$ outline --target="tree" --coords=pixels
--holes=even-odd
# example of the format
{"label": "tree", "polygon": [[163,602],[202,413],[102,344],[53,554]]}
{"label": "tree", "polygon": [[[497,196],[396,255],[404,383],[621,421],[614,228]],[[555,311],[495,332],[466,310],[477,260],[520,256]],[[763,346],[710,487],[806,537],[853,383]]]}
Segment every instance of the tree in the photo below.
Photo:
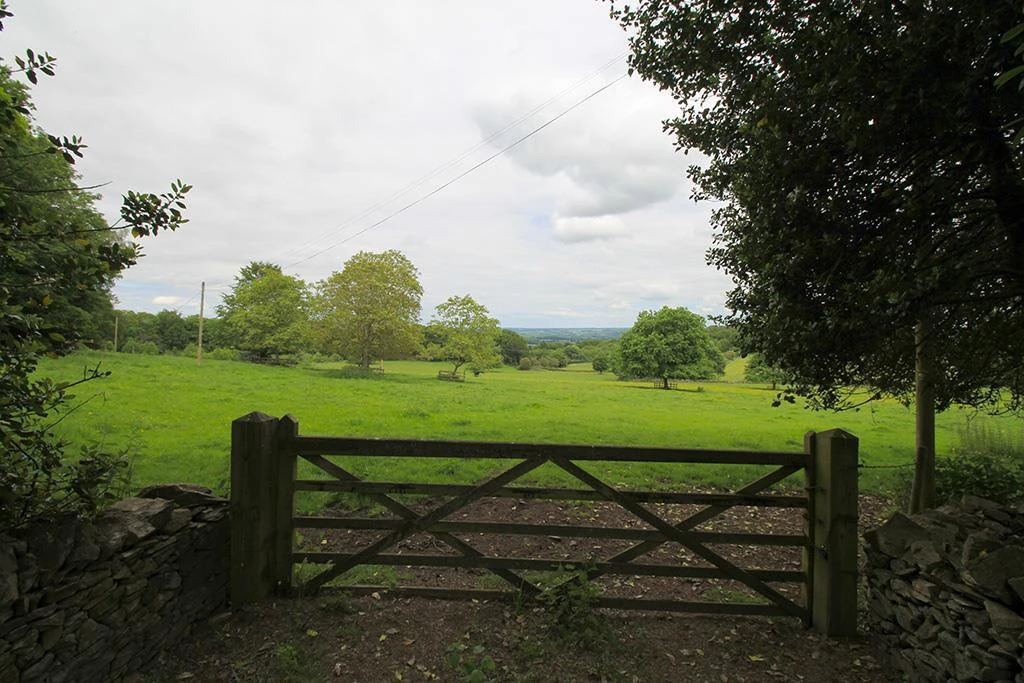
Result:
{"label": "tree", "polygon": [[462,366],[467,364],[476,374],[501,363],[501,358],[497,351],[497,342],[500,333],[498,320],[490,317],[487,308],[478,303],[469,295],[453,296],[437,306],[430,326],[443,339],[435,354],[443,359],[453,363],[453,373],[457,373]]}
{"label": "tree", "polygon": [[153,326],[157,344],[161,352],[178,351],[184,348],[196,338],[191,334],[187,320],[181,316],[179,312],[165,309],[155,315]]}
{"label": "tree", "polygon": [[[34,125],[28,88],[14,77],[19,73],[34,85],[40,74],[54,75],[54,57],[29,50],[15,61],[17,69],[0,60],[0,367],[0,528],[15,528],[45,517],[90,512],[103,502],[123,461],[95,447],[86,447],[76,456],[66,455],[67,444],[51,433],[52,414],[66,406],[70,387],[106,374],[94,367],[78,382],[58,382],[35,374],[40,356],[65,354],[103,334],[101,318],[112,312],[108,293],[117,277],[139,257],[138,247],[115,230],[120,227],[136,238],[178,228],[183,222],[184,197],[191,187],[177,180],[169,192],[160,195],[130,192],[123,197],[120,221],[110,226],[93,206],[96,196],[80,186],[72,165],[85,146],[80,139],[52,136]],[[0,23],[12,15],[0,1]]]}
{"label": "tree", "polygon": [[640,313],[636,322],[620,339],[617,365],[620,376],[636,378],[660,378],[665,389],[669,388],[669,380],[676,379],[690,380],[709,379],[719,375],[724,371],[724,360],[722,354],[708,335],[703,318],[683,308],[664,307],[658,311],[644,311]]}
{"label": "tree", "polygon": [[321,347],[355,361],[365,370],[375,360],[407,356],[415,353],[420,343],[419,319],[421,308],[422,287],[418,278],[419,272],[407,257],[397,250],[379,252],[359,252],[345,262],[343,269],[317,285],[315,311],[317,335]]}
{"label": "tree", "polygon": [[1024,187],[1021,146],[1012,136],[1024,113],[1020,90],[996,82],[1016,66],[1012,40],[999,41],[1021,18],[1014,4],[972,0],[894,5],[885,1],[765,3],[738,0],[644,4],[613,11],[632,33],[632,68],[671,92],[682,107],[679,117],[665,124],[680,149],[698,149],[710,161],[691,170],[698,198],[725,202],[713,215],[717,239],[708,261],[731,275],[737,286],[728,294],[729,323],[740,327],[742,346],[791,374],[793,394],[807,397],[815,407],[842,409],[886,394],[916,404],[918,448],[912,509],[928,507],[933,499],[934,412],[958,403],[998,410],[1020,410],[1024,386]]}
{"label": "tree", "polygon": [[760,354],[755,353],[748,356],[746,365],[744,369],[744,380],[749,383],[770,384],[772,390],[776,390],[779,384],[788,382],[788,376],[786,372],[775,366],[768,364]]}
{"label": "tree", "polygon": [[592,366],[593,370],[599,372],[597,373],[602,373],[610,368],[610,362],[607,356],[601,355],[594,358],[592,362]]}
{"label": "tree", "polygon": [[529,345],[526,339],[520,334],[508,329],[501,329],[497,341],[503,363],[507,365],[518,366],[521,359],[529,353]]}
{"label": "tree", "polygon": [[306,344],[308,336],[308,298],[305,283],[300,279],[284,274],[277,265],[258,262],[252,262],[241,269],[230,292],[224,295],[222,303],[217,307],[218,314],[223,320],[232,346],[251,355],[254,360],[265,361],[300,351]]}

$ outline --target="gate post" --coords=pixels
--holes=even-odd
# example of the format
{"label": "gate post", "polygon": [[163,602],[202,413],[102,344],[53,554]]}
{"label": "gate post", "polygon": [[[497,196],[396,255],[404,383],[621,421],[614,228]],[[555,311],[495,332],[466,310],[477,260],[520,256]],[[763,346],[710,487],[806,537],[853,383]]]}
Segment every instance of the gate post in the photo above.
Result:
{"label": "gate post", "polygon": [[232,421],[230,508],[231,516],[230,580],[229,591],[232,603],[238,605],[257,601],[268,597],[274,590],[276,583],[274,558],[274,527],[278,480],[275,474],[276,467],[278,419],[259,412],[253,412]]}
{"label": "gate post", "polygon": [[809,510],[813,515],[813,529],[814,557],[807,568],[812,572],[810,601],[811,623],[815,629],[830,636],[854,636],[857,630],[858,468],[858,438],[840,429],[834,429],[808,436],[806,442],[812,452],[812,501]]}
{"label": "gate post", "polygon": [[297,457],[291,441],[298,436],[299,424],[291,414],[282,417],[279,421],[277,431],[277,451],[274,464],[276,471],[274,475],[277,481],[274,514],[274,575],[277,593],[283,595],[288,593],[292,587],[294,523],[293,519],[295,482],[297,478]]}

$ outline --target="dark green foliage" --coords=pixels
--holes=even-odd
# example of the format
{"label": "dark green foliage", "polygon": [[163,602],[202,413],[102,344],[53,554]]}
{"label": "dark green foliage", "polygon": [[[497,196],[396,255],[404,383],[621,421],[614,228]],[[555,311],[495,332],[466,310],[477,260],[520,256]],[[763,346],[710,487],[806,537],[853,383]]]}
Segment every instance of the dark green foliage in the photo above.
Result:
{"label": "dark green foliage", "polygon": [[592,369],[598,372],[602,373],[610,368],[610,362],[607,356],[602,355],[594,358],[592,362]]}
{"label": "dark green foliage", "polygon": [[[50,432],[56,414],[67,405],[69,387],[105,375],[96,368],[86,371],[79,382],[56,382],[33,375],[41,356],[66,354],[82,344],[94,344],[109,338],[107,325],[113,322],[109,293],[115,279],[138,258],[137,246],[124,240],[92,206],[96,196],[79,189],[72,165],[85,146],[78,138],[57,137],[40,131],[30,119],[33,106],[25,86],[13,79],[10,67],[0,63],[0,527],[15,527],[45,518],[94,511],[116,488],[124,469],[121,456],[90,447],[77,456],[65,456],[66,445]],[[159,195],[130,192],[124,196],[119,225],[137,237],[175,229],[185,221],[180,212],[189,187],[179,181],[172,184],[170,192]],[[30,82],[53,72],[53,59],[28,51],[27,58],[14,60]],[[0,1],[0,16],[11,16]]]}
{"label": "dark green foliage", "polygon": [[296,353],[304,347],[309,336],[309,306],[306,286],[300,279],[284,274],[277,265],[253,261],[241,269],[230,292],[224,295],[222,303],[217,309],[225,327],[226,337],[232,347],[246,353],[250,359],[259,362],[279,362],[284,355]]}
{"label": "dark green foliage", "polygon": [[762,352],[769,363],[792,371],[795,389],[826,408],[847,406],[851,387],[868,386],[907,400],[914,393],[915,325],[926,319],[934,331],[937,406],[940,410],[956,402],[1005,408],[1020,405],[1024,386],[1024,180],[1021,145],[1013,143],[1013,130],[1024,117],[1024,98],[1017,87],[996,87],[996,78],[1021,63],[1012,46],[999,38],[1022,20],[1019,3],[966,0],[894,6],[891,2],[810,1],[781,3],[716,0],[708,2],[642,2],[616,13],[632,34],[632,68],[670,92],[681,105],[678,117],[666,125],[680,148],[700,150],[710,161],[691,170],[698,198],[725,202],[712,217],[718,235],[708,261],[729,274],[737,285],[728,295],[729,323],[740,328],[743,349]]}
{"label": "dark green foliage", "polygon": [[634,326],[620,338],[615,372],[622,378],[656,378],[662,380],[664,388],[669,388],[669,380],[690,379],[708,379],[721,375],[725,365],[723,356],[708,335],[703,318],[683,308],[664,307],[658,311],[644,311],[640,313]]}
{"label": "dark green foliage", "polygon": [[[529,348],[527,341],[523,336],[509,329],[501,329],[497,341],[503,365],[518,366],[522,358],[528,354]],[[429,345],[433,340],[429,339],[425,339],[425,345]]]}
{"label": "dark green foliage", "polygon": [[158,346],[162,352],[177,351],[182,349],[191,341],[195,339],[188,322],[177,311],[163,310],[156,314],[154,322],[154,332],[156,336]]}
{"label": "dark green foliage", "polygon": [[595,609],[596,602],[601,594],[601,589],[589,579],[586,567],[570,570],[560,566],[556,571],[545,576],[538,582],[542,590],[538,597],[551,621],[551,633],[567,647],[586,650],[597,650],[608,646],[612,638],[612,631],[606,620]]}
{"label": "dark green foliage", "polygon": [[787,382],[789,374],[779,368],[766,363],[761,354],[751,354],[748,358],[747,364],[744,370],[744,378],[746,382],[766,384],[770,384],[772,389],[776,389],[778,384]]}
{"label": "dark green foliage", "polygon": [[731,351],[735,352],[739,350],[739,330],[733,326],[713,325],[709,325],[707,328],[708,335],[715,343],[721,352],[725,354]]}
{"label": "dark green foliage", "polygon": [[471,646],[461,641],[456,641],[448,646],[445,651],[445,663],[458,676],[458,680],[464,683],[488,683],[496,673],[497,666],[493,658],[486,653],[484,646],[480,645]]}
{"label": "dark green foliage", "polygon": [[970,424],[960,433],[960,443],[951,456],[937,459],[936,468],[936,498],[939,503],[955,502],[965,494],[972,494],[1006,504],[1024,500],[1024,443],[1019,435],[1015,438],[1013,432],[1003,431],[976,424]]}

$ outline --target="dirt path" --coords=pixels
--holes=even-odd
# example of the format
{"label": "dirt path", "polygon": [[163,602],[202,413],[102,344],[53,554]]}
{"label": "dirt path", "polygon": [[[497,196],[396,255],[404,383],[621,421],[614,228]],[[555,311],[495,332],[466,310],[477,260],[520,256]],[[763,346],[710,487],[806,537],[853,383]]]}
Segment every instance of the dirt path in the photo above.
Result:
{"label": "dirt path", "polygon": [[[434,601],[326,593],[314,598],[270,602],[219,615],[145,674],[142,680],[263,681],[493,681],[899,681],[899,676],[885,668],[882,654],[870,639],[830,640],[809,631],[797,619],[716,617],[594,610],[570,610],[496,603]],[[494,500],[466,512],[475,519],[564,522],[627,527],[635,522],[616,507],[602,504],[568,506],[551,503]],[[742,586],[715,580],[677,581],[606,576],[595,582],[608,595],[744,602],[752,599]],[[485,553],[562,558],[606,557],[618,550],[614,542],[530,537],[473,537],[465,539]],[[788,533],[798,532],[803,521],[792,510],[736,508],[702,530],[750,529],[750,515],[756,515],[759,532]],[[383,569],[377,573],[375,581],[496,588],[492,578],[479,571]],[[799,552],[793,548],[717,548],[746,567],[798,568]],[[364,532],[331,532],[302,538],[306,547],[351,547]],[[861,527],[874,526],[888,506],[883,499],[861,498]],[[644,562],[694,562],[686,552],[667,544]],[[429,536],[409,538],[398,550],[411,553],[442,552]],[[660,511],[672,520],[690,510]],[[799,593],[792,585],[784,590],[794,597]],[[582,595],[569,608],[586,600]]]}

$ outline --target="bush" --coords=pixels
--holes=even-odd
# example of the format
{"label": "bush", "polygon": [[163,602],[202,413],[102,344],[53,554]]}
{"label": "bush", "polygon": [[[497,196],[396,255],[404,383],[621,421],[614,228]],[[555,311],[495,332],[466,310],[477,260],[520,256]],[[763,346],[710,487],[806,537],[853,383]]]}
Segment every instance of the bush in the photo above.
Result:
{"label": "bush", "polygon": [[519,370],[527,371],[532,369],[534,365],[533,360],[529,357],[525,356],[520,359],[519,364]]}
{"label": "bush", "polygon": [[241,360],[241,353],[235,349],[229,348],[218,348],[204,355],[207,358],[215,360],[237,361]]}
{"label": "bush", "polygon": [[134,339],[130,339],[123,344],[120,352],[125,353],[149,355],[159,355],[159,349],[156,343],[151,341],[139,341]]}
{"label": "bush", "polygon": [[973,494],[1005,504],[1024,500],[1024,442],[1019,434],[988,425],[971,422],[959,432],[960,441],[952,456],[936,459],[936,495],[938,503],[957,501],[965,494]]}
{"label": "bush", "polygon": [[[976,495],[1003,504],[1015,503],[1024,500],[1024,441],[1010,430],[1005,431],[989,425],[970,422],[959,431],[959,444],[953,448],[951,455],[936,458],[935,482],[936,488],[936,505],[958,502],[966,494]],[[913,466],[900,468],[897,483],[900,502],[904,507],[909,500],[913,475]]]}

